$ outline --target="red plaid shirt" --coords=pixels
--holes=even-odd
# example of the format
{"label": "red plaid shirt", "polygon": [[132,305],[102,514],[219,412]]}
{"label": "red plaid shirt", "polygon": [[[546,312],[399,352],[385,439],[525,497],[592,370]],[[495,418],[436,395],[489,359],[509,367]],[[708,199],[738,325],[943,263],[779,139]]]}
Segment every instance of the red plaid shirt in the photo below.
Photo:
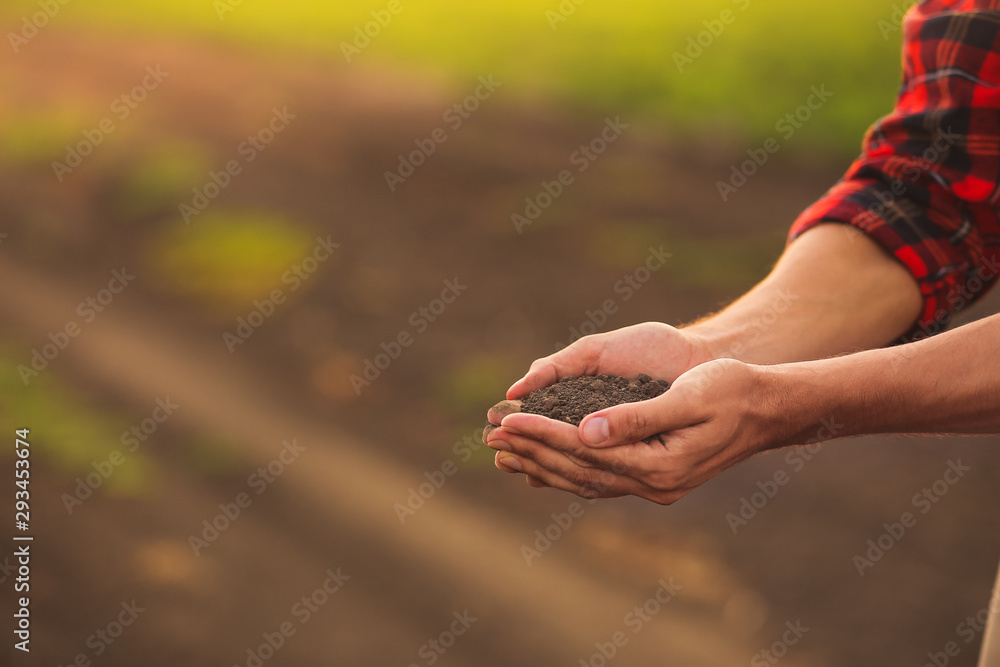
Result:
{"label": "red plaid shirt", "polygon": [[869,235],[907,267],[919,283],[924,300],[924,311],[911,335],[937,333],[945,328],[952,314],[978,299],[997,281],[1000,254],[1000,0],[925,0],[909,10],[903,24],[903,81],[894,111],[870,128],[863,143],[863,152],[841,180],[794,222],[789,237],[790,241],[817,224],[828,222],[847,223]]}

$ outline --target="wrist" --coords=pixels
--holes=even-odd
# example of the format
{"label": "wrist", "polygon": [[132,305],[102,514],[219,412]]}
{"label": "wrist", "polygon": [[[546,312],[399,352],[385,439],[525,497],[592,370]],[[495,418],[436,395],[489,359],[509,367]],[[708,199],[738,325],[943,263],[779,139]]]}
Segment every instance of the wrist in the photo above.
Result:
{"label": "wrist", "polygon": [[688,369],[706,362],[718,359],[728,358],[746,361],[742,356],[745,351],[744,345],[739,341],[745,337],[730,330],[714,327],[710,320],[704,322],[691,325],[682,330],[691,342],[693,347],[692,362]]}
{"label": "wrist", "polygon": [[836,391],[814,367],[814,361],[784,364],[753,366],[757,375],[758,417],[762,426],[757,451],[764,451],[793,445],[812,444],[845,435],[843,423],[844,415],[838,414],[843,406],[838,403]]}

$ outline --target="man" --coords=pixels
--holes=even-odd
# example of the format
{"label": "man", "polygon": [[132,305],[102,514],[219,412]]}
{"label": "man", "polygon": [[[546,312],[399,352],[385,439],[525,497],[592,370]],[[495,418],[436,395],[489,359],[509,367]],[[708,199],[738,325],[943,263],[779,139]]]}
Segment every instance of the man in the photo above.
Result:
{"label": "man", "polygon": [[[490,413],[484,440],[497,451],[496,466],[507,472],[525,474],[529,485],[554,487],[589,498],[633,495],[669,505],[730,466],[754,454],[816,438],[824,419],[833,417],[845,427],[830,437],[883,433],[1000,433],[1000,314],[943,333],[951,314],[977,300],[996,282],[1000,260],[1000,0],[925,0],[909,11],[904,22],[903,82],[894,111],[868,130],[863,153],[840,182],[794,222],[784,255],[764,281],[723,311],[682,329],[651,322],[583,338],[556,354],[537,360]],[[604,373],[634,376],[641,372],[673,382],[671,389],[656,399],[608,408],[587,416],[579,427],[518,411],[518,399],[565,376]],[[1000,634],[990,624],[981,664],[1000,664]]]}

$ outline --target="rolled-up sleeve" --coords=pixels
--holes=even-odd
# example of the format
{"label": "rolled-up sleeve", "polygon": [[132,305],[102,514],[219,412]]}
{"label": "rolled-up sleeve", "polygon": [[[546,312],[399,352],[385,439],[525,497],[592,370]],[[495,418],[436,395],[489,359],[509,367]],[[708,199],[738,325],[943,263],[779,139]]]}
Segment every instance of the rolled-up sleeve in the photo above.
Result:
{"label": "rolled-up sleeve", "polygon": [[926,335],[944,330],[952,314],[981,298],[995,283],[1000,269],[1000,214],[1000,1],[924,1],[911,9],[904,20],[903,81],[894,111],[868,130],[861,154],[841,180],[795,221],[789,234],[789,243],[815,225],[832,222],[850,225],[871,237],[910,271],[920,286],[924,306],[911,336],[920,330]]}

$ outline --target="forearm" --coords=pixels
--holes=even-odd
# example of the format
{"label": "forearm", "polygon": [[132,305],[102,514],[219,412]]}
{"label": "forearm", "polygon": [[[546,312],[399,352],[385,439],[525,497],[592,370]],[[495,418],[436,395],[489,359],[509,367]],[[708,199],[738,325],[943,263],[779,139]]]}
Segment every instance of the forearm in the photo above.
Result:
{"label": "forearm", "polygon": [[916,281],[902,265],[883,251],[874,241],[846,225],[826,224],[810,230],[790,245],[770,275],[747,294],[719,313],[699,321],[686,329],[704,341],[709,358],[730,357],[751,363],[770,364],[817,359],[886,345],[907,331],[917,319],[921,305],[921,296]]}
{"label": "forearm", "polygon": [[836,436],[888,433],[980,434],[1000,432],[1000,355],[995,354],[1000,341],[1000,314],[928,339],[896,347],[817,361],[773,366],[762,370],[766,399],[772,419],[792,426],[782,444],[797,444],[813,436],[824,419],[842,425]]}

